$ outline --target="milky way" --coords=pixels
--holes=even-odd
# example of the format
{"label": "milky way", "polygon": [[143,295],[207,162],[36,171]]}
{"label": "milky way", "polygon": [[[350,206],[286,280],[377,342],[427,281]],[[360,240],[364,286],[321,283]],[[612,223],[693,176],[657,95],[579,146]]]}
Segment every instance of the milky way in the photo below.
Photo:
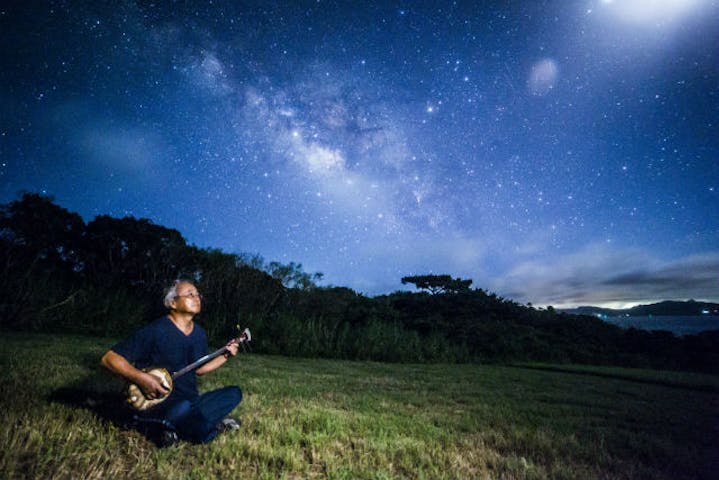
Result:
{"label": "milky way", "polygon": [[301,262],[306,271],[324,273],[323,285],[346,286],[371,296],[396,290],[405,275],[435,273],[474,279],[474,285],[523,303],[560,306],[586,304],[623,305],[667,299],[719,299],[719,2],[709,0],[529,2],[286,2],[46,2],[0,7],[1,68],[0,202],[13,201],[21,191],[41,192],[88,220],[99,214],[141,217],[180,231],[189,243],[236,253],[258,253],[268,260]]}

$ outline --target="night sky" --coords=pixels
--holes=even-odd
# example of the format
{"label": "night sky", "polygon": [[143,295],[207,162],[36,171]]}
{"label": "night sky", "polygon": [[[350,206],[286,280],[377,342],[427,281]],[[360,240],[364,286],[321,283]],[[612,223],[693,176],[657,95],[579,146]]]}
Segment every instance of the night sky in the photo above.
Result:
{"label": "night sky", "polygon": [[180,231],[189,243],[233,253],[259,254],[268,261],[300,262],[308,273],[323,272],[323,285],[346,286],[370,296],[400,290],[402,276],[430,273],[473,279],[476,286],[522,303],[560,307],[582,305],[620,306],[669,299],[719,300],[719,0],[621,0],[441,2],[378,2],[164,1],[149,2],[1,2],[0,7],[0,202],[7,203],[26,190],[51,195],[56,203],[90,220],[100,214],[141,217]]}

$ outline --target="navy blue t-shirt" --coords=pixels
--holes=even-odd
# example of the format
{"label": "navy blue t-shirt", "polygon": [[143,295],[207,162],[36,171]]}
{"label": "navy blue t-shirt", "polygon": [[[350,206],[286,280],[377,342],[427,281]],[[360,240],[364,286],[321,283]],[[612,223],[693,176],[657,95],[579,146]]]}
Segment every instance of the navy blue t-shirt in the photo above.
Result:
{"label": "navy blue t-shirt", "polygon": [[[171,374],[183,368],[198,359],[207,354],[207,339],[205,331],[195,322],[192,332],[186,336],[168,317],[164,316],[150,323],[138,330],[131,336],[112,347],[114,352],[124,357],[137,368],[160,367],[166,368]],[[188,372],[175,380],[171,397],[176,398],[194,399],[199,395],[197,387],[196,376],[195,372]]]}

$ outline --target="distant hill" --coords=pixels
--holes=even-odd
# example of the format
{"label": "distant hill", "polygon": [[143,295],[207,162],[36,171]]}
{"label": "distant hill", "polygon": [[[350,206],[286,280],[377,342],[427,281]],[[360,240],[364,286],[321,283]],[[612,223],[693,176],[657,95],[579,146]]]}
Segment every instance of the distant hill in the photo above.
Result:
{"label": "distant hill", "polygon": [[688,301],[665,301],[653,304],[645,305],[640,305],[627,309],[611,309],[592,306],[582,306],[571,309],[563,309],[559,311],[571,314],[596,316],[600,315],[609,317],[622,316],[683,316],[706,315],[719,315],[719,304],[690,300]]}

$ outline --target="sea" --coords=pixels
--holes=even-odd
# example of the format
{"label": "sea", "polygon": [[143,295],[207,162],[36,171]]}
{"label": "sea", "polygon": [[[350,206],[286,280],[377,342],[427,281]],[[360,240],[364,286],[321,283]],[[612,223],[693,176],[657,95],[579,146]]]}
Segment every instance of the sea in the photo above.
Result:
{"label": "sea", "polygon": [[678,336],[691,335],[710,330],[719,330],[719,316],[709,315],[704,315],[700,316],[632,316],[600,317],[605,321],[619,326],[625,328],[633,328],[648,330],[664,330],[669,331]]}

